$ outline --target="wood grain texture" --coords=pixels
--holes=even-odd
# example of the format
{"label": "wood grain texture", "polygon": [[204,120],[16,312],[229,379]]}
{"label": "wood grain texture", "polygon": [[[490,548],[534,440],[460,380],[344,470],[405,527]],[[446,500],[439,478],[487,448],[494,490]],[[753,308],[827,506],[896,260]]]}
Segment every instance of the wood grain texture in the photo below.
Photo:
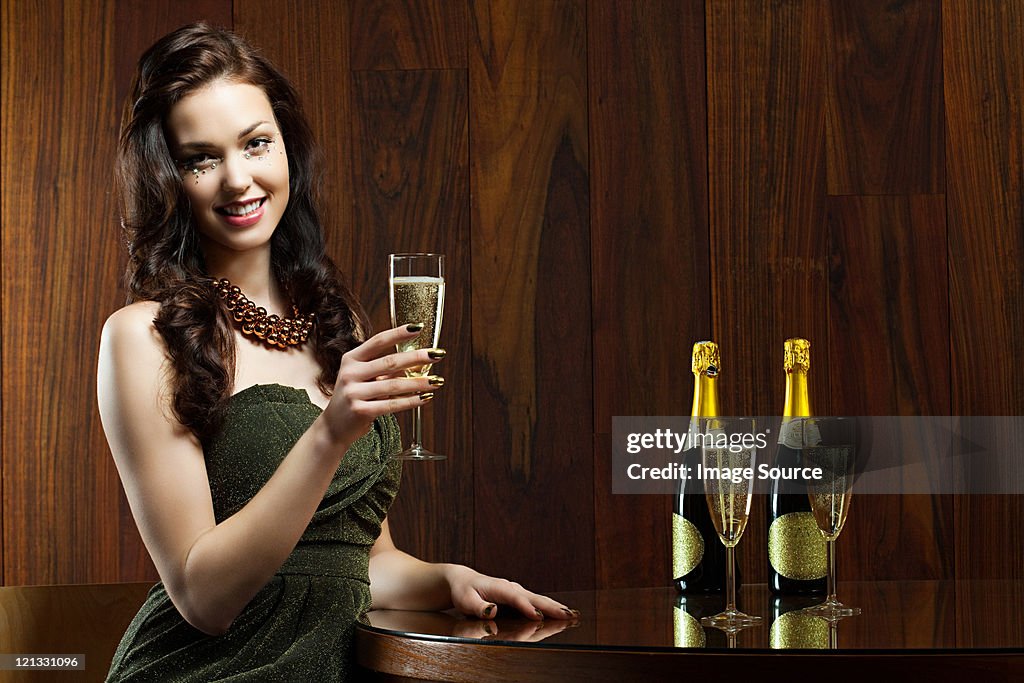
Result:
{"label": "wood grain texture", "polygon": [[[595,545],[598,586],[659,585],[670,580],[670,518],[672,501],[666,496],[613,496],[610,446],[611,418],[616,415],[689,415],[692,382],[687,379],[691,343],[711,337],[708,252],[706,99],[703,0],[656,2],[594,3],[588,7],[588,81],[591,151],[591,201],[595,446]],[[621,520],[641,520],[643,524],[621,524]]]}
{"label": "wood grain texture", "polygon": [[[160,37],[184,25],[201,20],[216,26],[230,27],[232,23],[230,0],[201,0],[185,4],[168,0],[156,0],[151,2],[137,2],[127,11],[120,7],[112,14],[113,35],[117,37],[113,47],[114,101],[116,115],[111,122],[117,131],[125,99],[128,95],[140,56]],[[118,580],[131,581],[147,579],[156,580],[158,575],[149,555],[143,544],[123,490],[118,496],[120,536],[119,543]],[[118,249],[118,274],[123,270],[126,259],[126,251]],[[115,277],[101,291],[112,291],[121,281]],[[113,223],[106,239],[114,241]],[[117,301],[123,301],[124,296],[121,292]],[[104,445],[104,452],[109,458],[109,451]],[[90,580],[100,580],[98,576]]]}
{"label": "wood grain texture", "polygon": [[833,408],[839,415],[948,415],[950,410],[948,297],[946,244],[945,196],[831,197],[828,201],[830,249],[830,371]]}
{"label": "wood grain texture", "polygon": [[[354,278],[363,286],[363,299],[378,330],[390,327],[387,270],[387,254],[402,252],[430,252],[446,254],[446,291],[441,343],[450,353],[434,369],[448,381],[423,412],[425,445],[449,457],[442,463],[406,463],[401,494],[389,515],[393,536],[401,548],[431,561],[473,562],[474,497],[472,343],[470,299],[471,257],[469,229],[468,110],[465,70],[357,72],[354,79],[355,101],[354,165],[358,202],[355,215]],[[408,445],[412,428],[408,413],[400,418]]]}
{"label": "wood grain texture", "polygon": [[355,0],[350,3],[351,47],[351,67],[356,70],[465,69],[467,64],[466,21],[467,7],[465,2],[453,2],[449,0]]}
{"label": "wood grain texture", "polygon": [[590,260],[585,8],[583,2],[567,1],[523,4],[510,0],[470,1],[469,73],[472,204],[472,284],[474,439],[476,506],[476,561],[481,570],[510,576],[537,589],[590,587],[594,580],[593,458],[588,443],[593,432],[591,359]]}
{"label": "wood grain texture", "polygon": [[926,194],[944,191],[944,116],[942,83],[941,16],[939,0],[844,0],[825,3],[830,15],[826,30],[830,47],[828,77],[828,192],[832,194]]}
{"label": "wood grain texture", "polygon": [[[1024,355],[1024,210],[1024,57],[1019,47],[1024,41],[1024,2],[981,3],[949,0],[942,5],[947,131],[947,204],[949,236],[952,378],[952,409],[957,415],[1019,415],[1024,413],[1024,368],[1017,360]],[[1019,578],[1024,576],[1024,549],[1018,540],[1024,537],[1024,496],[962,496],[956,500],[956,578]]]}
{"label": "wood grain texture", "polygon": [[[721,410],[726,414],[773,415],[781,413],[784,392],[783,341],[791,336],[811,340],[811,402],[817,414],[828,413],[827,239],[825,204],[825,77],[824,8],[820,3],[709,0],[707,7],[708,100],[708,159],[713,331],[721,349],[724,370],[720,378]],[[763,505],[755,504],[738,554],[744,582],[766,580],[766,525]]]}
{"label": "wood grain texture", "polygon": [[[843,415],[950,415],[949,382],[949,332],[947,266],[943,245],[946,241],[945,198],[941,195],[900,197],[831,197],[828,201],[830,257],[830,379],[833,413]],[[844,578],[870,580],[917,578],[948,578],[953,576],[953,501],[950,495],[858,495],[837,548]]]}
{"label": "wood grain texture", "polygon": [[[979,647],[995,638],[1003,639],[1008,642],[1024,643],[1024,621],[1020,617],[1020,605],[1024,604],[1024,588],[1019,581],[1004,580],[980,582],[979,581],[955,581],[956,598],[956,636],[958,645],[962,647]],[[994,587],[1002,594],[996,597]]]}
{"label": "wood grain texture", "polygon": [[113,103],[111,5],[104,3],[69,3],[56,9],[9,3],[5,29],[4,137],[3,324],[3,444],[5,584],[77,582],[93,576],[116,580],[118,547],[117,482],[112,460],[107,456],[95,404],[96,343],[103,320],[116,304],[117,244],[107,189],[115,118]]}

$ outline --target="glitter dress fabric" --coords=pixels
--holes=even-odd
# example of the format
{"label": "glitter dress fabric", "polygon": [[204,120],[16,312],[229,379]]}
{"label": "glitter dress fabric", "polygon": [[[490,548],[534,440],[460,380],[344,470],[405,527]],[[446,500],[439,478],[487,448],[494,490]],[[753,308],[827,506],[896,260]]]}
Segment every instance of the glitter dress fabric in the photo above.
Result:
{"label": "glitter dress fabric", "polygon": [[[392,415],[376,419],[372,429],[349,449],[293,554],[221,636],[208,636],[185,622],[171,602],[162,583],[156,584],[127,630],[113,658],[107,681],[304,681],[354,680],[351,652],[356,620],[370,607],[368,568],[369,552],[399,486],[402,462],[386,457],[401,450],[400,432]],[[278,385],[255,385],[232,397],[222,430],[206,449],[205,456],[217,523],[242,508],[270,478],[285,455],[321,412],[304,390]]]}

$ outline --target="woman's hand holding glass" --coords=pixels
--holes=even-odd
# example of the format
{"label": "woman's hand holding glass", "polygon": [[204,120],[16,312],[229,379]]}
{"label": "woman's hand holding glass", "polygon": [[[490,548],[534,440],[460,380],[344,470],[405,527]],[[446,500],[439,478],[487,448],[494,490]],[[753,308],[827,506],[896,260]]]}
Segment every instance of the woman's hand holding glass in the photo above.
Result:
{"label": "woman's hand holding glass", "polygon": [[343,355],[331,400],[324,412],[331,438],[340,443],[350,444],[367,433],[376,418],[389,413],[396,413],[420,406],[429,401],[443,382],[436,376],[407,377],[406,370],[438,362],[445,356],[442,349],[420,349],[413,351],[395,352],[396,346],[416,337],[421,331],[414,324],[394,328],[380,332]]}

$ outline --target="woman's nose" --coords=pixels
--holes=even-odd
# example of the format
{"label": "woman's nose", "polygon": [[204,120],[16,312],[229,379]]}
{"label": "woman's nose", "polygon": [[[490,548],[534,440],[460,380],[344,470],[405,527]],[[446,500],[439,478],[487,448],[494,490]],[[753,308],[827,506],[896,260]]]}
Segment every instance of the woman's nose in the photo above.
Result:
{"label": "woman's nose", "polygon": [[234,193],[240,193],[247,189],[252,183],[252,175],[245,160],[239,154],[239,158],[230,158],[222,160],[222,188],[225,192]]}

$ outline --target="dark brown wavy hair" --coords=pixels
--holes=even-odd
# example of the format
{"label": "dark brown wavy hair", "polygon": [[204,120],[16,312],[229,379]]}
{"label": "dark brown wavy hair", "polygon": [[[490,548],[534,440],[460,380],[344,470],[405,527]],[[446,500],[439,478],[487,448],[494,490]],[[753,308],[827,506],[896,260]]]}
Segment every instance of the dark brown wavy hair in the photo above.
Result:
{"label": "dark brown wavy hair", "polygon": [[198,22],[178,29],[157,41],[141,58],[122,119],[115,178],[121,218],[129,255],[125,279],[128,303],[152,299],[161,305],[153,323],[166,344],[173,371],[173,408],[178,419],[204,443],[220,428],[233,387],[235,348],[230,314],[214,291],[200,246],[189,200],[182,189],[182,178],[170,153],[164,131],[165,118],[173,105],[194,91],[221,79],[260,87],[269,100],[288,149],[290,199],[270,242],[273,274],[299,311],[315,311],[317,322],[311,337],[321,371],[317,384],[329,395],[343,354],[357,344],[368,327],[365,314],[325,250],[323,229],[317,203],[320,184],[319,155],[293,85],[264,57],[235,33]]}

